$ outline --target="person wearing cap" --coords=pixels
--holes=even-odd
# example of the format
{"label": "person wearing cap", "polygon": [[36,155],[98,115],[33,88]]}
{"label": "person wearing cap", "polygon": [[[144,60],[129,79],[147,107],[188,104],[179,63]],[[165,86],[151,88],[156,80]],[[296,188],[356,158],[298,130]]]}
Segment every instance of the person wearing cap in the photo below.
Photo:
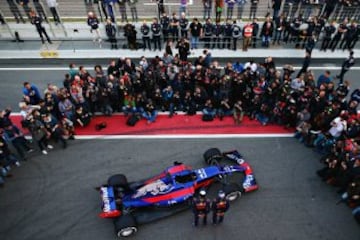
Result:
{"label": "person wearing cap", "polygon": [[206,225],[207,223],[207,215],[210,211],[211,203],[209,199],[207,198],[206,197],[206,191],[204,190],[200,190],[199,194],[199,198],[194,198],[193,202],[193,206],[194,220],[194,226],[196,227],[198,226],[199,218],[202,218],[203,220],[203,225]]}
{"label": "person wearing cap", "polygon": [[213,213],[213,220],[212,218],[213,224],[222,223],[224,218],[225,212],[228,210],[230,205],[229,202],[225,197],[225,192],[221,190],[220,190],[218,194],[218,197],[214,199],[211,206]]}

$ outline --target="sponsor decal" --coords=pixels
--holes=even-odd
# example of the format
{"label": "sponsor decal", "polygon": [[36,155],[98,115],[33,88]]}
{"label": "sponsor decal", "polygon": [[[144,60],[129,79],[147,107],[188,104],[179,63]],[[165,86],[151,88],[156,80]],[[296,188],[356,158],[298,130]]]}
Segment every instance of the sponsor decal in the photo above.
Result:
{"label": "sponsor decal", "polygon": [[146,195],[149,193],[152,195],[165,194],[170,192],[174,187],[170,184],[168,185],[161,180],[160,179],[148,184],[138,189],[138,190],[133,196],[133,198],[138,198]]}
{"label": "sponsor decal", "polygon": [[200,179],[201,177],[202,179],[207,178],[207,175],[205,169],[202,168],[197,170],[196,171],[198,175]]}

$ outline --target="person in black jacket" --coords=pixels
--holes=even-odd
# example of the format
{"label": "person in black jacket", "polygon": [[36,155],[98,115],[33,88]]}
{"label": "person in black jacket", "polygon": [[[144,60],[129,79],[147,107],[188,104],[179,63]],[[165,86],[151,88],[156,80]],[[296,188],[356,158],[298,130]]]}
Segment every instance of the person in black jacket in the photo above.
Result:
{"label": "person in black jacket", "polygon": [[118,49],[116,35],[116,28],[112,22],[110,18],[106,20],[108,21],[107,22],[105,26],[106,33],[110,43],[111,43],[111,49]]}
{"label": "person in black jacket", "polygon": [[33,3],[37,12],[39,16],[40,17],[46,21],[47,23],[48,21],[48,20],[46,16],[46,14],[40,1],[41,0],[33,0]]}
{"label": "person in black jacket", "polygon": [[150,28],[147,24],[145,20],[144,20],[143,24],[140,29],[142,34],[143,44],[143,50],[145,50],[147,46],[149,50],[151,50],[151,46],[150,35],[149,36],[150,32]]}
{"label": "person in black jacket", "polygon": [[349,57],[343,62],[340,74],[336,76],[340,80],[339,85],[343,84],[343,79],[345,74],[355,63],[354,52],[352,51],[350,51]]}
{"label": "person in black jacket", "polygon": [[230,45],[232,34],[233,28],[231,27],[233,27],[231,23],[231,20],[228,19],[224,27],[223,42],[223,48],[228,47],[226,48],[230,49]]}
{"label": "person in black jacket", "polygon": [[255,17],[252,23],[253,30],[252,35],[253,36],[252,39],[252,47],[255,48],[256,48],[257,40],[257,38],[259,30],[259,24],[257,22],[258,19],[256,18]]}
{"label": "person in black jacket", "polygon": [[237,49],[237,41],[241,36],[242,32],[240,26],[238,26],[236,20],[233,21],[232,30],[233,46],[233,50],[236,51]]}
{"label": "person in black jacket", "polygon": [[330,47],[332,51],[335,51],[335,49],[337,46],[339,42],[347,30],[347,25],[348,21],[346,20],[345,20],[340,24],[339,25],[337,29],[337,32],[333,38],[330,44],[329,49]]}
{"label": "person in black jacket", "polygon": [[154,17],[153,22],[151,25],[151,30],[153,37],[154,47],[154,51],[156,51],[157,47],[161,52],[161,42],[160,35],[161,27],[159,23],[157,18],[155,18]]}
{"label": "person in black jacket", "polygon": [[334,20],[330,25],[326,26],[324,30],[324,34],[323,41],[321,46],[320,51],[326,51],[329,46],[329,45],[331,41],[332,34],[335,33],[336,29],[335,25],[336,23]]}
{"label": "person in black jacket", "polygon": [[42,19],[38,16],[36,15],[35,11],[31,11],[30,15],[31,17],[31,24],[35,25],[37,31],[40,37],[43,44],[45,43],[44,36],[43,36],[44,34],[49,44],[52,44],[52,42],[49,37],[45,29],[42,25]]}
{"label": "person in black jacket", "polygon": [[306,51],[305,57],[303,63],[302,67],[298,73],[297,76],[298,79],[302,73],[303,74],[306,73],[310,64],[311,59],[311,55],[310,53]]}
{"label": "person in black jacket", "polygon": [[209,17],[206,21],[206,22],[203,27],[203,31],[205,44],[204,47],[206,48],[210,48],[210,44],[213,32],[213,25],[210,18]]}
{"label": "person in black jacket", "polygon": [[181,61],[186,62],[187,62],[187,58],[189,53],[190,47],[189,41],[187,39],[183,38],[182,37],[178,43],[177,42],[176,48],[178,48],[179,56]]}
{"label": "person in black jacket", "polygon": [[351,48],[350,47],[351,43],[355,37],[355,36],[357,33],[357,26],[356,22],[353,21],[349,27],[348,28],[344,35],[344,37],[342,41],[341,42],[339,47],[344,51],[346,49],[350,50]]}
{"label": "person in black jacket", "polygon": [[21,13],[16,3],[14,1],[16,0],[7,0],[9,7],[9,8],[13,15],[17,23],[21,22],[20,21],[20,20],[24,23],[26,22]]}
{"label": "person in black jacket", "polygon": [[257,7],[258,9],[258,4],[259,0],[251,0],[250,12],[249,19],[253,19],[256,17]]}
{"label": "person in black jacket", "polygon": [[281,6],[282,2],[282,0],[272,0],[273,16],[273,20],[277,21],[276,20],[278,19]]}
{"label": "person in black jacket", "polygon": [[223,33],[223,24],[222,26],[218,20],[213,28],[213,44],[212,48],[215,48],[217,42],[217,46],[220,50],[222,46],[221,45],[221,36]]}
{"label": "person in black jacket", "polygon": [[163,37],[163,41],[166,42],[167,42],[169,37],[170,31],[170,19],[165,12],[164,12],[161,18],[160,19],[160,23],[162,31]]}

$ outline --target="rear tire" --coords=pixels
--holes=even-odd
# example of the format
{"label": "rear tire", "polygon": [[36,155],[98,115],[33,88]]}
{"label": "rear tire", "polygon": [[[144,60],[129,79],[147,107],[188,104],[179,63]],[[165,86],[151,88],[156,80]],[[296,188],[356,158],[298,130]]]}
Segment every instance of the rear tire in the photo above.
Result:
{"label": "rear tire", "polygon": [[119,237],[128,237],[132,235],[137,232],[137,225],[133,216],[128,214],[129,215],[125,215],[121,216],[115,220],[114,224],[115,226],[115,232],[118,238]]}
{"label": "rear tire", "polygon": [[203,155],[203,157],[206,163],[210,165],[218,165],[219,161],[222,159],[222,155],[221,151],[217,148],[209,148]]}
{"label": "rear tire", "polygon": [[241,188],[238,184],[234,183],[229,183],[231,184],[228,184],[223,187],[223,191],[224,191],[226,195],[226,199],[230,201],[234,201],[240,197],[241,195]]}
{"label": "rear tire", "polygon": [[126,176],[122,174],[117,174],[110,177],[109,177],[107,182],[109,186],[116,187],[128,188],[128,182]]}

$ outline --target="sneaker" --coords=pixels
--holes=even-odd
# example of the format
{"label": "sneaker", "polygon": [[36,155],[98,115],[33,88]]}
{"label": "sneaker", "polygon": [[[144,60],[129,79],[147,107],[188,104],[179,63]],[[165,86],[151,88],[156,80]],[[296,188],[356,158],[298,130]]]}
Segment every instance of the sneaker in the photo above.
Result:
{"label": "sneaker", "polygon": [[45,156],[46,155],[49,153],[45,150],[42,150],[42,152]]}
{"label": "sneaker", "polygon": [[52,149],[55,148],[51,145],[47,145],[48,150],[49,149]]}
{"label": "sneaker", "polygon": [[18,161],[14,163],[16,164],[15,165],[18,167],[22,166],[21,165],[19,161]]}
{"label": "sneaker", "polygon": [[30,153],[34,151],[34,149],[30,148],[30,149],[26,151],[29,153]]}

